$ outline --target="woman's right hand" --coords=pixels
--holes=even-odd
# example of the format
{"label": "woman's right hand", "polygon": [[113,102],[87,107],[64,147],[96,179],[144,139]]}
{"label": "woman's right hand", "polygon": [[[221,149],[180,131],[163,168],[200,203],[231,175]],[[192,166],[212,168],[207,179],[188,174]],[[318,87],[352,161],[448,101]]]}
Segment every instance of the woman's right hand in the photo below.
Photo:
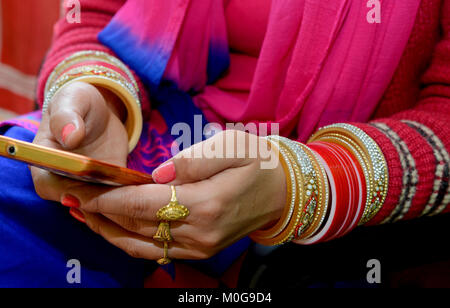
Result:
{"label": "woman's right hand", "polygon": [[[125,167],[128,153],[128,136],[123,121],[126,116],[126,112],[123,105],[115,95],[108,91],[83,82],[75,82],[65,86],[58,91],[49,104],[47,110],[43,115],[39,130],[33,143],[47,147],[72,152],[121,166]],[[41,198],[60,202],[60,197],[55,189],[56,185],[80,185],[75,181],[60,177],[44,170],[32,167],[31,171],[36,191]]]}

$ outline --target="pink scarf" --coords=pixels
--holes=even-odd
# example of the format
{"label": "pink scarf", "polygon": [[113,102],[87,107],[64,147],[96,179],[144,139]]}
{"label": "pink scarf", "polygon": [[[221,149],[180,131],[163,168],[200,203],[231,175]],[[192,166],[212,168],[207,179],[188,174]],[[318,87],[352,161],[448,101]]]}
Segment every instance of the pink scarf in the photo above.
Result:
{"label": "pink scarf", "polygon": [[[226,29],[222,0],[128,0],[99,38],[109,46],[134,69],[152,86],[157,86],[162,79],[172,80],[184,91],[194,90],[202,92],[193,99],[209,120],[223,124],[228,122],[259,123],[279,123],[281,135],[295,135],[304,142],[318,127],[335,122],[348,121],[368,121],[391,80],[412,31],[420,0],[381,0],[381,23],[368,23],[367,14],[372,8],[367,5],[379,1],[355,0],[297,0],[285,1],[273,0],[267,32],[258,61],[250,70],[253,76],[248,96],[232,95],[214,85],[207,85],[207,80],[214,80],[223,71],[220,67],[228,64]],[[116,39],[121,36],[129,38],[118,43],[108,39],[108,33],[115,30]],[[127,58],[130,48],[140,51]],[[245,19],[241,24],[245,28]]]}

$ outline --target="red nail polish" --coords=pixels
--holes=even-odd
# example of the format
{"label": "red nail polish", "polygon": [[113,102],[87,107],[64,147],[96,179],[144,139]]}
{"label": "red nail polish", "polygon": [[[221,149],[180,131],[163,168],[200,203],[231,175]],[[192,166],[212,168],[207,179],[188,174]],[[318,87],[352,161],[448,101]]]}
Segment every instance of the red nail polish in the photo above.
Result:
{"label": "red nail polish", "polygon": [[171,161],[165,164],[164,164],[156,169],[153,174],[153,178],[157,184],[165,184],[173,181],[176,177],[175,165],[174,165],[173,161]]}
{"label": "red nail polish", "polygon": [[76,128],[74,124],[70,123],[63,128],[62,133],[62,140],[65,144],[65,142],[67,138],[75,129]]}
{"label": "red nail polish", "polygon": [[78,199],[75,197],[70,195],[66,195],[61,202],[64,206],[72,208],[78,208],[80,207],[80,203]]}
{"label": "red nail polish", "polygon": [[84,215],[82,212],[74,208],[71,208],[69,213],[70,213],[72,217],[73,217],[80,222],[85,224],[86,222]]}

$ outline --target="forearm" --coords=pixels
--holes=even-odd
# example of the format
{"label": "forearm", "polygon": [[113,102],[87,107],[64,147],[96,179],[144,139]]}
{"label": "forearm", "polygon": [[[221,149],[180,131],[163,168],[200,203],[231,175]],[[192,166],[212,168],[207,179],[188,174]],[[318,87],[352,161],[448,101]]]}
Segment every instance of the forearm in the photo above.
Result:
{"label": "forearm", "polygon": [[[329,186],[330,200],[326,211],[319,211],[317,205],[313,214],[308,217],[307,213],[309,200],[299,199],[299,193],[308,189],[308,184],[304,177],[297,177],[297,187],[292,186],[287,195],[292,201],[291,206],[298,215],[293,215],[287,210],[280,219],[291,230],[285,229],[290,235],[290,239],[299,244],[309,244],[326,241],[345,235],[357,225],[376,225],[449,212],[450,194],[449,184],[450,152],[450,74],[450,1],[445,1],[442,13],[442,37],[435,49],[431,64],[422,78],[423,89],[415,107],[387,118],[377,119],[369,123],[358,123],[340,124],[322,129],[312,137],[306,145],[321,157],[320,162],[326,169],[326,182]],[[267,229],[252,238],[263,244],[276,244],[281,242],[271,240],[280,236],[279,230]],[[305,224],[315,220],[323,222],[312,236],[307,232],[300,232]],[[287,173],[287,182],[295,181],[295,173]],[[326,192],[318,189],[316,193],[316,204],[321,204],[317,196]],[[306,166],[300,159],[296,162],[291,159],[292,165]],[[297,196],[290,193],[295,187]],[[280,156],[280,160],[289,161]],[[290,151],[295,151],[295,145]]]}
{"label": "forearm", "polygon": [[[81,23],[70,23],[64,18],[60,19],[55,26],[52,46],[47,55],[39,76],[37,93],[38,103],[41,107],[45,99],[45,91],[48,79],[58,65],[63,61],[77,52],[88,51],[99,51],[114,56],[113,52],[108,48],[99,42],[98,35],[122,6],[126,0],[80,0],[81,10]],[[142,109],[144,116],[148,114],[150,107],[148,96],[145,89],[139,77],[133,71],[132,74],[137,84],[142,105]]]}

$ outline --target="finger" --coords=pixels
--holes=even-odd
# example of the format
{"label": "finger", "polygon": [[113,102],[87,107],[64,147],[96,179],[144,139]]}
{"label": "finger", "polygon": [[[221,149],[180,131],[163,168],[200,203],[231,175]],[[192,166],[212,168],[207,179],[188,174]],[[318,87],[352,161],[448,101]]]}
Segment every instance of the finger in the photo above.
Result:
{"label": "finger", "polygon": [[[92,186],[88,189],[81,187],[71,187],[66,193],[78,199],[82,210],[93,213],[97,213],[124,216],[134,219],[153,221],[158,221],[156,214],[159,209],[167,205],[171,198],[171,191],[170,186],[165,185],[151,184],[153,185],[129,186],[115,188],[111,188],[99,186]],[[216,190],[212,189],[207,182],[200,182],[200,183],[181,185],[176,187],[177,197],[180,203],[186,206],[190,210],[190,215],[183,222],[190,224],[197,223],[196,219],[201,216],[197,212],[202,209],[197,205],[207,203],[209,198],[214,198]],[[212,193],[206,194],[200,194],[199,191],[207,191]]]}
{"label": "finger", "polygon": [[66,196],[64,192],[75,188],[76,187],[84,187],[82,189],[86,189],[87,184],[67,178],[67,177],[60,176],[42,169],[35,167],[30,167],[30,169],[32,176],[36,192],[41,199],[48,200],[63,203]]}
{"label": "finger", "polygon": [[[106,214],[104,216],[124,229],[131,232],[139,234],[143,236],[152,238],[157,232],[159,224],[159,222],[153,221],[148,221],[137,219],[133,219],[129,217],[125,216],[114,215]],[[193,243],[192,239],[195,235],[195,228],[191,225],[184,222],[175,221],[170,223],[170,231],[172,236],[176,242]]]}
{"label": "finger", "polygon": [[[125,230],[108,219],[101,215],[85,212],[83,212],[86,223],[89,228],[113,245],[119,248],[134,258],[138,258],[152,260],[159,260],[163,255],[163,244],[152,240],[151,239]],[[172,259],[196,259],[200,257],[193,250],[178,243],[170,243],[169,256]]]}
{"label": "finger", "polygon": [[101,132],[106,125],[108,118],[107,106],[102,95],[94,86],[80,82],[76,82],[70,84],[63,88],[56,94],[49,107],[49,123],[50,129],[54,137],[65,149],[70,150],[77,149],[84,140],[86,135],[92,140],[97,137],[95,132]]}
{"label": "finger", "polygon": [[175,185],[197,182],[209,178],[226,169],[240,167],[249,164],[252,160],[258,156],[259,140],[257,136],[238,131],[229,130],[218,134],[211,138],[201,143],[196,144],[188,149],[181,152],[173,158],[156,169],[152,174],[154,179],[157,183],[164,184],[169,183]]}

